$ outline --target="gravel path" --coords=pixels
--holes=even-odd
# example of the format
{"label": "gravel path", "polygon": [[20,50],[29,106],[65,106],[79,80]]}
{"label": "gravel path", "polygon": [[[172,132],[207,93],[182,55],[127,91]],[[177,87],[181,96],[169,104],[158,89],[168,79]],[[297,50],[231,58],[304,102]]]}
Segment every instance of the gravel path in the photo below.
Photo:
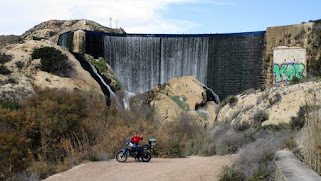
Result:
{"label": "gravel path", "polygon": [[136,180],[149,181],[151,180],[156,181],[170,181],[174,180],[195,181],[210,181],[217,180],[217,177],[223,165],[231,165],[234,156],[214,156],[208,157],[190,156],[192,157],[168,159],[160,158],[152,158],[150,162],[137,162],[132,158],[128,158],[125,163],[119,163],[114,159],[110,161],[90,162],[82,164],[64,172],[56,174],[47,178],[46,181],[105,181],[109,180],[116,181]]}

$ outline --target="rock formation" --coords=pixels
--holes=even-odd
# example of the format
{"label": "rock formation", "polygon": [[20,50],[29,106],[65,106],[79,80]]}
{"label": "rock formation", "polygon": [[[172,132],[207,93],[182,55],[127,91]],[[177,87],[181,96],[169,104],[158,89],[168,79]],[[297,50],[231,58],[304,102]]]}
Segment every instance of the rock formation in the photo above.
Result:
{"label": "rock formation", "polygon": [[213,109],[216,105],[213,101],[207,102],[206,97],[206,93],[201,83],[195,78],[190,76],[185,76],[187,77],[174,78],[168,81],[168,83],[162,84],[157,86],[147,93],[151,95],[151,100],[149,100],[149,104],[153,107],[158,118],[162,122],[173,121],[177,121],[182,113],[186,113],[192,116],[197,120],[205,125],[209,124],[209,120],[214,120]]}
{"label": "rock formation", "polygon": [[[9,45],[0,50],[0,52],[8,55],[12,55],[12,60],[4,64],[12,73],[8,75],[0,75],[1,85],[0,98],[4,101],[17,101],[21,100],[33,92],[32,85],[38,86],[44,88],[65,88],[71,90],[76,89],[85,90],[87,91],[92,90],[102,95],[103,94],[99,85],[90,75],[88,72],[83,69],[78,61],[74,57],[71,53],[56,45],[51,42],[46,40],[40,41],[29,40],[24,43],[20,44],[15,44]],[[54,47],[59,50],[68,57],[69,61],[71,61],[73,65],[74,73],[72,77],[62,77],[45,72],[40,70],[40,59],[32,59],[31,55],[34,50],[40,47]],[[22,66],[18,67],[18,61]],[[9,81],[14,80],[16,81]]]}
{"label": "rock formation", "polygon": [[117,29],[113,29],[105,27],[95,22],[88,20],[83,19],[81,20],[73,20],[69,21],[63,20],[52,20],[41,23],[40,24],[25,32],[21,37],[24,39],[45,39],[55,43],[57,43],[60,34],[71,30],[84,29],[92,31],[108,32],[113,33],[119,33],[121,34],[126,32],[121,28]]}
{"label": "rock formation", "polygon": [[276,125],[282,123],[289,124],[292,117],[297,117],[300,107],[306,105],[309,100],[309,95],[316,92],[317,98],[321,96],[321,81],[314,81],[310,82],[292,85],[287,84],[272,87],[263,91],[258,90],[251,93],[246,93],[235,96],[238,101],[234,104],[227,104],[219,110],[217,117],[217,121],[224,122],[231,122],[231,124],[235,126],[246,125],[250,125],[257,124],[255,116],[260,111],[265,113],[268,115],[268,119],[263,121],[262,126],[272,124]]}

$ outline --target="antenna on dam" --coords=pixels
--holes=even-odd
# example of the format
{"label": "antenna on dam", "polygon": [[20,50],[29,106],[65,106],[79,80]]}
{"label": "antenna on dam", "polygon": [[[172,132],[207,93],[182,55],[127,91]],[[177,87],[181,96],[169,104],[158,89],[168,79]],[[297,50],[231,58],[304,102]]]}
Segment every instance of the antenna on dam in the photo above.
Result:
{"label": "antenna on dam", "polygon": [[109,27],[112,28],[112,17],[109,17]]}
{"label": "antenna on dam", "polygon": [[118,20],[115,20],[116,28],[117,30],[118,26],[117,27],[118,24]]}

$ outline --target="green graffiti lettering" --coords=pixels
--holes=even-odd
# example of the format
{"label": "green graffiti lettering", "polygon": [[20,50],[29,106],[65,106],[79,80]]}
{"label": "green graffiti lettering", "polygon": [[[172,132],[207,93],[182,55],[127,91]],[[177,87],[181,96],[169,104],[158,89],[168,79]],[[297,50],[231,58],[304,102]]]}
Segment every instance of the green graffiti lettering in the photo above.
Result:
{"label": "green graffiti lettering", "polygon": [[[275,73],[275,82],[277,83],[282,81],[281,75],[284,79],[283,75],[284,76],[285,75],[284,72],[286,68],[286,65],[283,64],[280,69],[278,64],[274,64],[273,69],[273,73]],[[287,77],[286,75],[285,77]]]}
{"label": "green graffiti lettering", "polygon": [[283,63],[280,68],[279,64],[274,64],[273,67],[273,72],[275,75],[275,83],[284,82],[293,80],[293,78],[294,76],[300,79],[303,77],[303,73],[305,69],[305,65],[303,64]]}
{"label": "green graffiti lettering", "polygon": [[293,65],[292,64],[288,64],[286,69],[284,73],[287,74],[284,76],[288,76],[288,79],[286,80],[290,81],[293,80],[293,76],[295,76],[296,72],[296,71]]}
{"label": "green graffiti lettering", "polygon": [[303,73],[305,69],[305,68],[304,64],[293,64],[293,65],[295,68],[296,73],[295,76],[300,79],[303,77]]}

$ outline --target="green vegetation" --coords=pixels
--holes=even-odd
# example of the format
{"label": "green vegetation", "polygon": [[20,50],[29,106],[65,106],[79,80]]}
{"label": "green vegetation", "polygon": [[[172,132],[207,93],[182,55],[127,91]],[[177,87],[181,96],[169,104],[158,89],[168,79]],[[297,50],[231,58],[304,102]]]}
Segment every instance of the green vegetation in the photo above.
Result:
{"label": "green vegetation", "polygon": [[222,171],[220,173],[218,177],[219,177],[219,181],[241,181],[245,180],[245,177],[240,168],[237,168],[237,165],[236,167],[234,163],[231,167],[225,166],[223,166]]}
{"label": "green vegetation", "polygon": [[262,123],[267,120],[268,120],[268,116],[269,117],[267,113],[264,111],[261,110],[259,111],[255,114],[253,118],[256,123]]}
{"label": "green vegetation", "polygon": [[200,117],[204,120],[207,120],[207,114],[205,112],[197,110],[196,112],[197,112]]}
{"label": "green vegetation", "polygon": [[170,97],[182,110],[186,111],[190,111],[189,105],[185,102],[187,99],[186,97],[182,95],[183,96],[170,96]]}
{"label": "green vegetation", "polygon": [[305,117],[307,106],[301,106],[299,110],[298,115],[297,117],[292,117],[291,119],[290,126],[293,130],[298,129],[304,128],[303,127],[305,123]]}
{"label": "green vegetation", "polygon": [[19,36],[15,35],[0,35],[0,47],[4,46],[8,44],[12,44],[21,42],[22,40],[23,39]]}
{"label": "green vegetation", "polygon": [[21,106],[18,102],[1,102],[0,100],[0,104],[2,108],[4,108],[12,110],[18,110],[22,107]]}
{"label": "green vegetation", "polygon": [[3,63],[10,62],[12,60],[12,56],[10,55],[8,55],[0,53],[0,64],[5,64]]}
{"label": "green vegetation", "polygon": [[271,54],[267,54],[265,60],[266,63],[269,63],[271,60]]}
{"label": "green vegetation", "polygon": [[226,102],[232,106],[236,104],[238,101],[237,97],[233,96],[230,96],[228,97]]}
{"label": "green vegetation", "polygon": [[0,64],[0,74],[5,75],[7,75],[13,73],[4,65]]}
{"label": "green vegetation", "polygon": [[41,59],[41,65],[40,70],[48,72],[59,76],[66,77],[72,77],[74,71],[72,62],[68,60],[68,58],[64,53],[63,55],[60,51],[53,47],[42,47],[44,48],[39,48],[34,50],[32,54],[32,58],[35,59]]}
{"label": "green vegetation", "polygon": [[88,59],[90,63],[94,65],[98,69],[100,73],[103,73],[107,71],[109,69],[107,69],[105,60],[101,57],[98,58],[98,61],[97,61],[93,58],[92,57]]}

